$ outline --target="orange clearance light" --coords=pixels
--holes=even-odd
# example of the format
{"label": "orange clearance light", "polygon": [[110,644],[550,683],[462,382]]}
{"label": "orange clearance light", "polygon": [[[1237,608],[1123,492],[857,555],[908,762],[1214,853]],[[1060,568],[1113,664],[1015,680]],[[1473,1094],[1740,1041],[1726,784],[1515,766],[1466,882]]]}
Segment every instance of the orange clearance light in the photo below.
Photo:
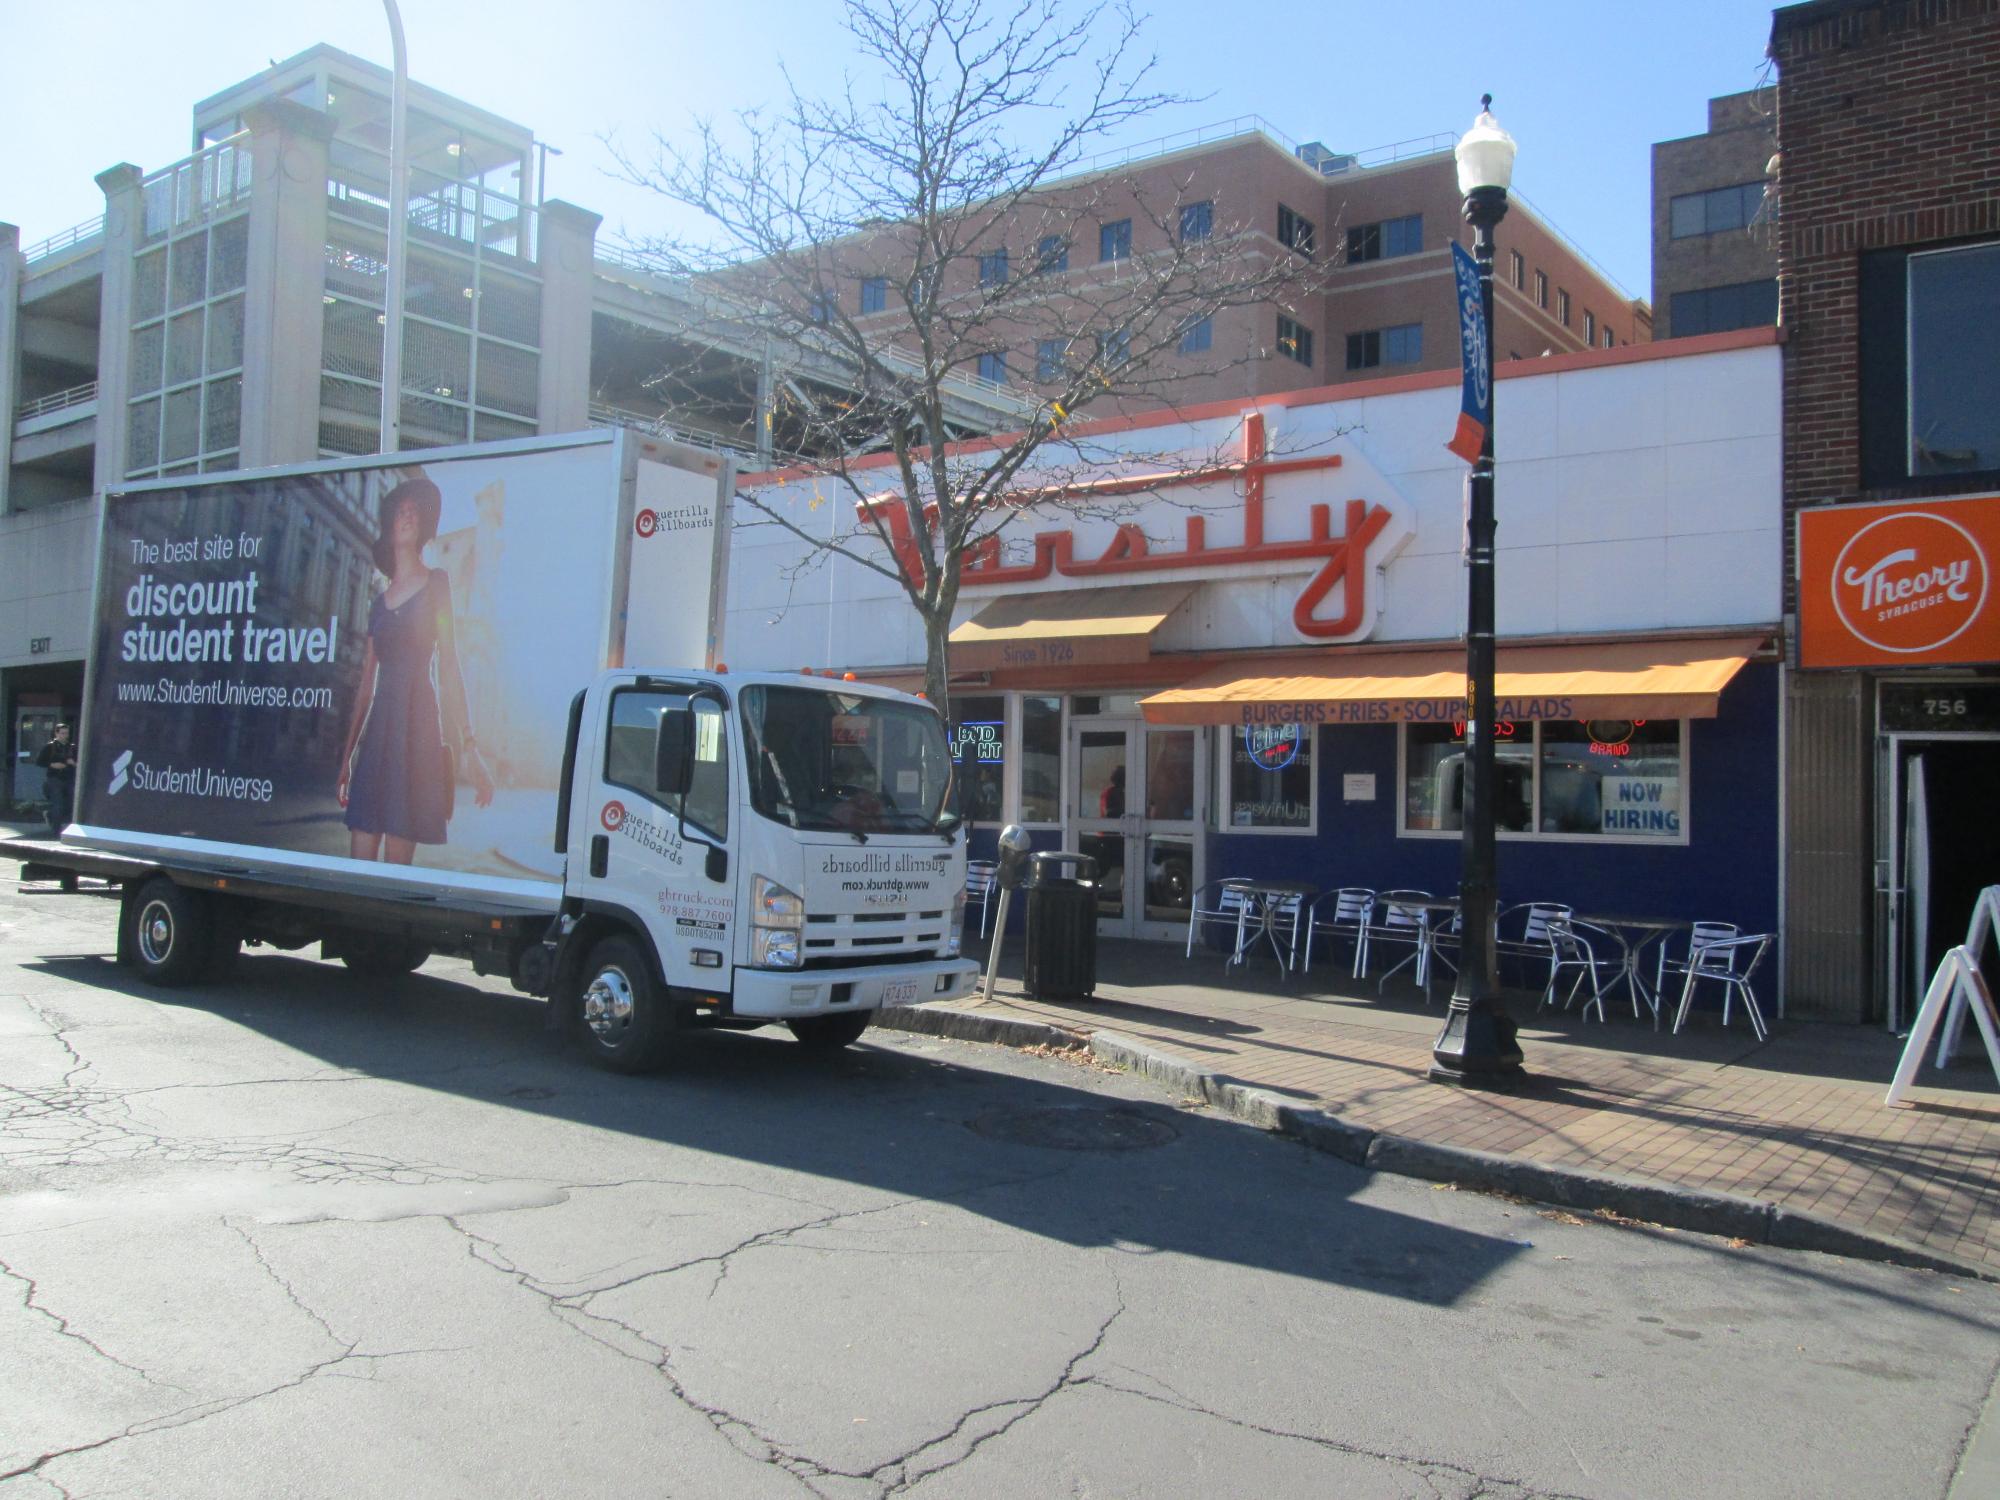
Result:
{"label": "orange clearance light", "polygon": [[842,674],[842,680],[849,682],[855,682],[859,680],[857,674],[851,671]]}
{"label": "orange clearance light", "polygon": [[727,664],[718,662],[714,668],[715,673],[719,675],[726,675],[729,670]]}
{"label": "orange clearance light", "polygon": [[916,692],[914,696],[921,700],[927,700],[927,694],[923,691],[920,690]]}
{"label": "orange clearance light", "polygon": [[814,670],[809,666],[800,667],[800,674],[809,676],[814,675]]}

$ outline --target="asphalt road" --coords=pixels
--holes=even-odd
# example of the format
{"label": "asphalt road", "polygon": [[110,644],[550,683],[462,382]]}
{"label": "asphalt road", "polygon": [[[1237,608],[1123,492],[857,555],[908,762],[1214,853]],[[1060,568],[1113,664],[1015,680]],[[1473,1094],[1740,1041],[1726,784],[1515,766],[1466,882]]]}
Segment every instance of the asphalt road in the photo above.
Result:
{"label": "asphalt road", "polygon": [[895,1035],[819,1060],[777,1033],[696,1038],[673,1073],[631,1080],[598,1073],[549,1043],[538,1007],[452,963],[372,987],[314,959],[251,954],[234,982],[205,991],[150,992],[111,964],[112,904],[8,885],[0,902],[0,1494],[176,1496],[771,1496],[1774,1497],[1943,1496],[2000,1363],[2000,1288],[1881,1266],[1745,1248],[1697,1236],[1568,1222],[1525,1205],[1369,1174],[1165,1097],[1144,1082],[1049,1058]]}

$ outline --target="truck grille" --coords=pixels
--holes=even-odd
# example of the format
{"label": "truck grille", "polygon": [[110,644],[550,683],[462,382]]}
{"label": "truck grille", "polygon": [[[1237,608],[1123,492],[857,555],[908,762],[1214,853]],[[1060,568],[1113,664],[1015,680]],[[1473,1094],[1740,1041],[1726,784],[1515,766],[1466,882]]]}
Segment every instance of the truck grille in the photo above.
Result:
{"label": "truck grille", "polygon": [[931,957],[945,942],[950,917],[946,911],[900,912],[808,915],[804,939],[805,968],[826,968],[915,961]]}

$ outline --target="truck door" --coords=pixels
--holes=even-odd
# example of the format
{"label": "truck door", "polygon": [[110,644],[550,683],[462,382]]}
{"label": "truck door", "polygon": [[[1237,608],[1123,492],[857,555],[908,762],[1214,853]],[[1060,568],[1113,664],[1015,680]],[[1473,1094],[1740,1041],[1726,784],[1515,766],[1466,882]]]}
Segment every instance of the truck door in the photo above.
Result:
{"label": "truck door", "polygon": [[[727,713],[714,695],[695,686],[643,679],[611,688],[600,743],[600,762],[588,782],[581,840],[572,838],[570,885],[575,894],[631,914],[648,926],[669,985],[726,989],[734,910],[731,861],[728,856],[731,800]],[[662,734],[683,735],[688,760],[685,792],[662,784]]]}

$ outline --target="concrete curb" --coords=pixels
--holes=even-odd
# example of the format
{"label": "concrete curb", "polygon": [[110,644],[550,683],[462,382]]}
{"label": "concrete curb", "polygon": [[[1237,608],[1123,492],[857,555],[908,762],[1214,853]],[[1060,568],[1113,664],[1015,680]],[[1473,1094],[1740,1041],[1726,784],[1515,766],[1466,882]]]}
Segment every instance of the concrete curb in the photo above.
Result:
{"label": "concrete curb", "polygon": [[1262,1130],[1281,1135],[1369,1170],[1505,1194],[1577,1212],[1732,1238],[1786,1250],[1807,1250],[1910,1267],[1986,1281],[2000,1281],[1992,1270],[1764,1200],[1640,1180],[1418,1140],[1356,1125],[1322,1109],[1300,1105],[1271,1091],[1227,1080],[1189,1061],[1111,1031],[1082,1032],[1011,1018],[920,1006],[884,1009],[877,1025],[972,1042],[1088,1049],[1101,1060],[1130,1070]]}

